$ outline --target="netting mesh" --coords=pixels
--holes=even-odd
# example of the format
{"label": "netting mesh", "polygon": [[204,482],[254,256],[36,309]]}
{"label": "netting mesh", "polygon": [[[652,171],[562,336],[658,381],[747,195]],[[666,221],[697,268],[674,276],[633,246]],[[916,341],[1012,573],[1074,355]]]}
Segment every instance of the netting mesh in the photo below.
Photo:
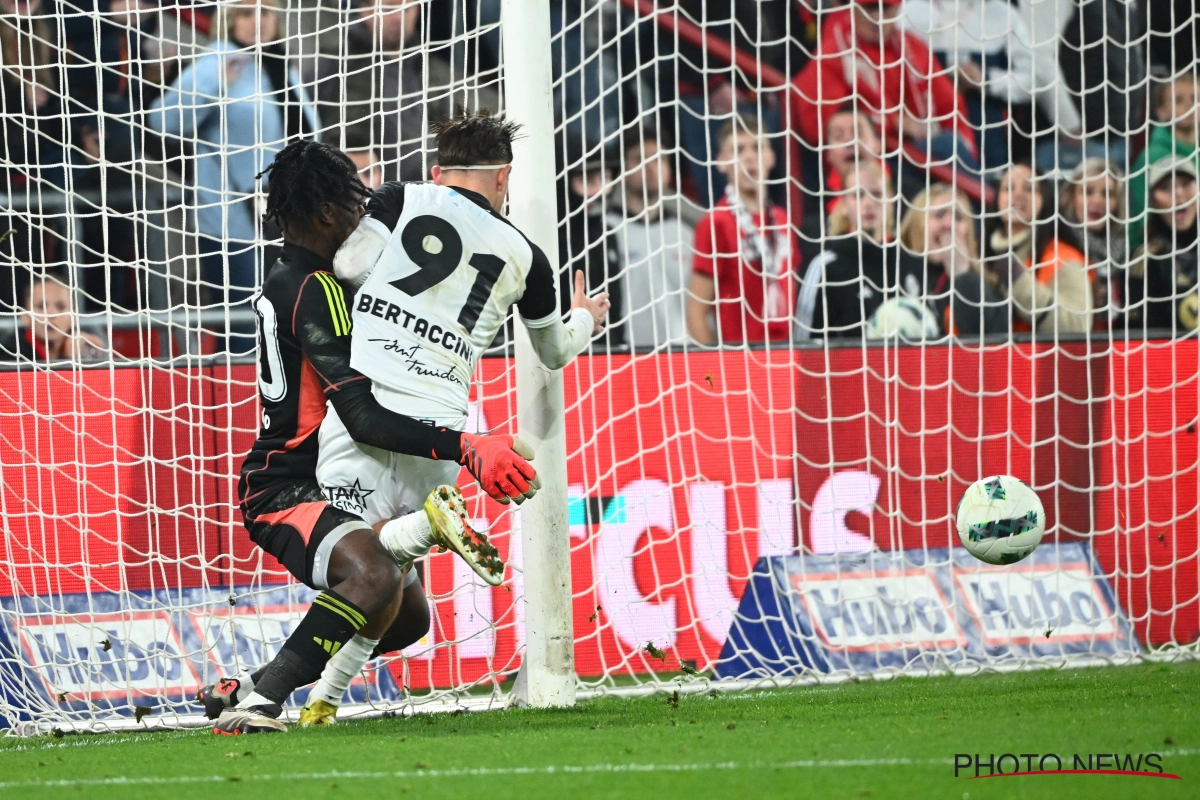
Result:
{"label": "netting mesh", "polygon": [[[725,685],[879,672],[1022,668],[1193,648],[1200,632],[1197,454],[1198,378],[1196,12],[1193,2],[918,0],[872,2],[552,0],[551,13],[556,176],[563,311],[575,270],[614,302],[610,326],[565,373],[575,666],[583,690]],[[0,0],[5,240],[0,278],[0,460],[5,547],[0,555],[0,720],[115,725],[142,705],[163,721],[189,720],[199,686],[271,658],[313,596],[249,543],[236,508],[236,473],[258,430],[254,319],[248,301],[278,252],[278,231],[263,225],[260,172],[289,139],[314,136],[347,150],[367,183],[428,178],[431,125],[461,105],[504,110],[504,79],[500,0],[385,0],[216,4],[127,0]],[[422,641],[376,661],[351,691],[363,708],[397,710],[457,703],[500,704],[523,658],[520,517],[468,489],[472,515],[512,565],[504,587],[486,587],[452,554],[431,555],[421,566],[433,623]],[[1019,476],[1037,490],[1047,510],[1047,538],[1030,561],[998,571],[964,555],[951,523],[967,484],[997,472]],[[471,428],[517,431],[511,324],[481,361],[471,393]]]}

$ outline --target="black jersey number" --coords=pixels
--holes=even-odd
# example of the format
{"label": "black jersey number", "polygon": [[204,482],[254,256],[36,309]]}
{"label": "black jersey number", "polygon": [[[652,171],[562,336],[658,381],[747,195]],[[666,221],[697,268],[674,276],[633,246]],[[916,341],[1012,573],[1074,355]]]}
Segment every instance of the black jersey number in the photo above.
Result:
{"label": "black jersey number", "polygon": [[[453,225],[444,219],[431,215],[420,215],[409,221],[401,233],[401,243],[408,257],[420,269],[416,272],[389,284],[410,296],[416,296],[447,279],[459,266],[463,253],[462,239]],[[481,313],[490,297],[492,289],[500,277],[507,262],[492,254],[475,253],[468,262],[478,273],[457,319],[469,333],[473,331]]]}

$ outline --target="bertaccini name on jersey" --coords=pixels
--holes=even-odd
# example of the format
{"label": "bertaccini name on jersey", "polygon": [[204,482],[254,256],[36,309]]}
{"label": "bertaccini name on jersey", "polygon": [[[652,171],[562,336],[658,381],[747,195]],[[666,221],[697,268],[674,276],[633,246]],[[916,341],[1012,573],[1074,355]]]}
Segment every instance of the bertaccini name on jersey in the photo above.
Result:
{"label": "bertaccini name on jersey", "polygon": [[393,303],[359,291],[356,311],[366,313],[398,326],[469,361],[474,359],[474,347],[467,341],[453,332],[408,311]]}

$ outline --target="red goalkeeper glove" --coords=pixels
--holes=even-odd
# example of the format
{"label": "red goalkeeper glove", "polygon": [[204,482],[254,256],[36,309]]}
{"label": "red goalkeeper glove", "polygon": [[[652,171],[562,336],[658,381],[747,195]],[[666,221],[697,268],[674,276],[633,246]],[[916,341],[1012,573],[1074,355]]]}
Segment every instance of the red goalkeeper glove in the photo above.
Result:
{"label": "red goalkeeper glove", "polygon": [[519,505],[526,499],[533,497],[542,484],[530,462],[534,457],[533,449],[517,438],[507,435],[479,435],[463,433],[460,442],[462,456],[460,462],[478,482],[489,496],[498,502],[505,504],[514,499]]}

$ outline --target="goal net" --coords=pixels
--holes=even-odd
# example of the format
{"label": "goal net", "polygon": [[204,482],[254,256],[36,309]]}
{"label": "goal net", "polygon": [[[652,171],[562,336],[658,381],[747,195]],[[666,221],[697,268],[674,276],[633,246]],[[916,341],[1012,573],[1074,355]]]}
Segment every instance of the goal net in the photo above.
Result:
{"label": "goal net", "polygon": [[[1198,484],[1197,79],[1195,9],[1184,3],[967,0],[701,2],[697,0],[551,0],[549,40],[527,43],[552,59],[552,87],[507,84],[505,52],[501,0],[284,0],[222,4],[128,0],[25,0],[0,5],[3,134],[0,287],[0,726],[19,732],[199,724],[198,688],[272,659],[314,595],[249,542],[236,505],[236,474],[259,429],[252,294],[278,253],[279,231],[261,222],[263,187],[254,178],[289,139],[314,136],[347,150],[368,182],[426,179],[433,161],[428,127],[458,107],[507,109],[515,92],[552,93],[555,182],[558,241],[538,241],[560,268],[564,312],[576,270],[613,301],[609,326],[563,374],[566,466],[566,526],[540,534],[570,539],[571,608],[543,609],[570,618],[579,695],[740,689],[871,676],[1114,664],[1146,657],[1194,656],[1199,632]],[[432,624],[420,642],[375,660],[352,686],[346,710],[367,714],[504,707],[526,659],[524,559],[521,512],[490,502],[462,473],[472,515],[510,565],[504,586],[486,587],[453,554],[431,554],[420,566]],[[969,556],[954,531],[957,500],[975,479],[1012,474],[1035,488],[1047,512],[1043,544],[1024,562],[993,568]],[[471,429],[519,433],[513,323],[482,358],[471,389]],[[326,487],[352,505],[363,486]]]}

